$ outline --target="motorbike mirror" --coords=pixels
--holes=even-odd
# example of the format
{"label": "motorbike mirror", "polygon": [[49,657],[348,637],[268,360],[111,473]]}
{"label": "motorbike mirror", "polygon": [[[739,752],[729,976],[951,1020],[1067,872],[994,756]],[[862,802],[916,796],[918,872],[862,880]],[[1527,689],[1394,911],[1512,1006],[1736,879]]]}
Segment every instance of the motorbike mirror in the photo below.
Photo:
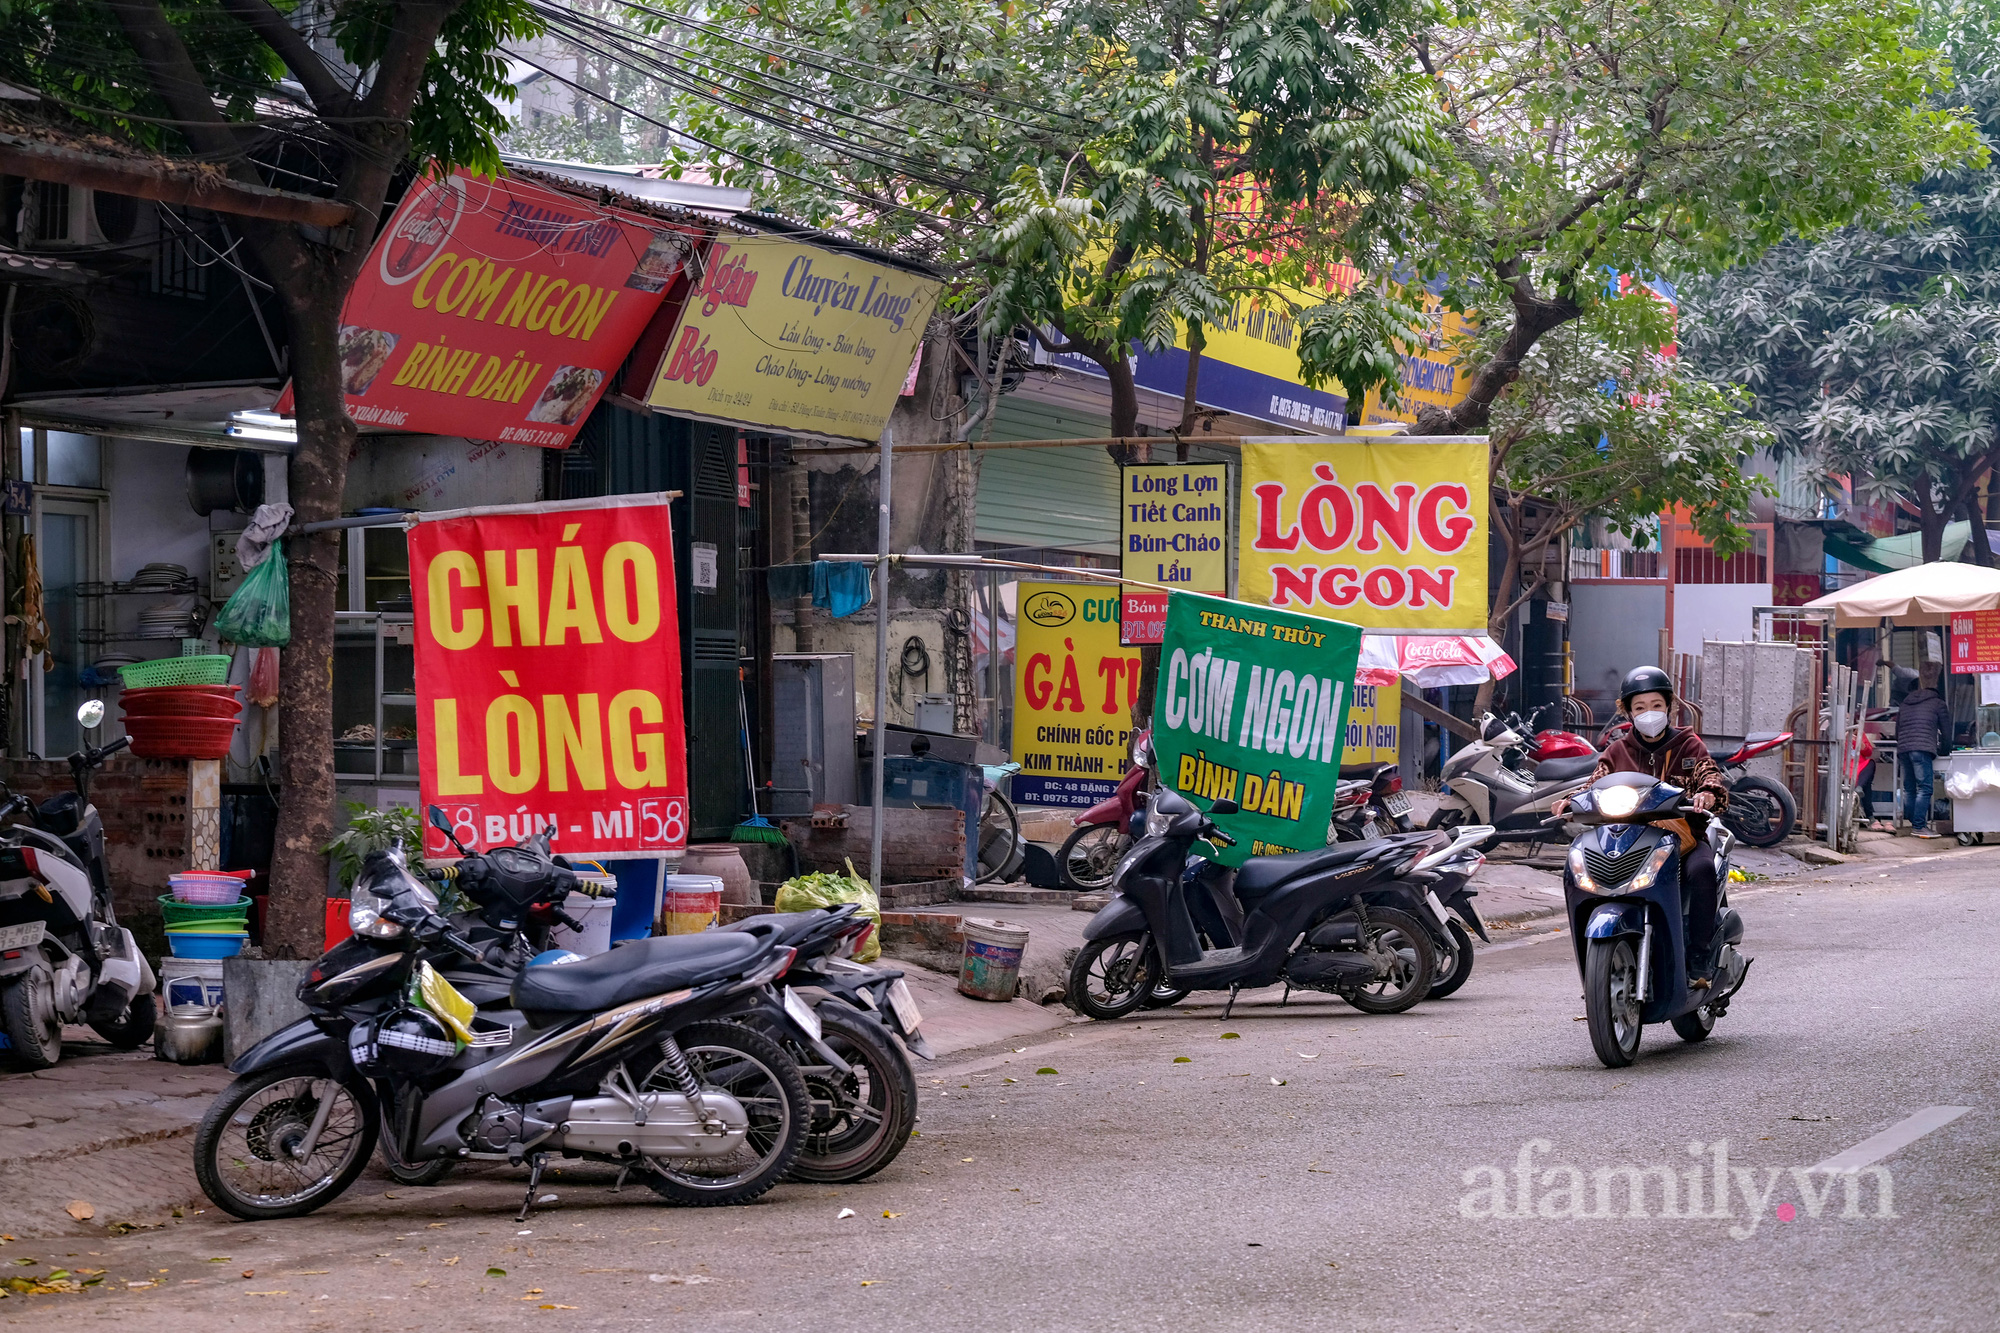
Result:
{"label": "motorbike mirror", "polygon": [[465,857],[474,854],[456,837],[452,822],[444,808],[432,803],[427,810],[429,822],[434,828],[443,833],[456,849]]}
{"label": "motorbike mirror", "polygon": [[105,716],[105,704],[100,700],[85,700],[76,711],[77,722],[86,730],[94,730],[102,724]]}
{"label": "motorbike mirror", "polygon": [[1234,799],[1222,798],[1217,800],[1211,805],[1209,813],[1213,815],[1228,815],[1240,812],[1240,806]]}

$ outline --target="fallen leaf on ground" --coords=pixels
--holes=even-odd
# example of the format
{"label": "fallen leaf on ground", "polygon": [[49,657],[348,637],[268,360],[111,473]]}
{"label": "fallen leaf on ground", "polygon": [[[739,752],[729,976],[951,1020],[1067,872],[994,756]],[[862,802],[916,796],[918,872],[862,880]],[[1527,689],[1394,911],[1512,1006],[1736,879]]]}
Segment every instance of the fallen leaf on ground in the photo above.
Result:
{"label": "fallen leaf on ground", "polygon": [[460,1260],[460,1256],[455,1255],[441,1261],[443,1265],[448,1266],[456,1265]]}
{"label": "fallen leaf on ground", "polygon": [[904,1214],[896,1212],[893,1212],[885,1210],[882,1215],[885,1218],[900,1218]]}
{"label": "fallen leaf on ground", "polygon": [[245,1279],[250,1279],[254,1277],[254,1270],[248,1269],[242,1271],[242,1277]]}
{"label": "fallen leaf on ground", "polygon": [[246,1294],[254,1296],[281,1296],[290,1294],[288,1290],[272,1290],[268,1291],[259,1291],[247,1292]]}
{"label": "fallen leaf on ground", "polygon": [[538,1288],[529,1288],[527,1294],[532,1295],[537,1295],[544,1294],[544,1289]]}
{"label": "fallen leaf on ground", "polygon": [[1053,1067],[1044,1066],[1036,1070],[1036,1075],[1055,1075],[1060,1072]]}
{"label": "fallen leaf on ground", "polygon": [[649,1274],[649,1282],[685,1285],[698,1285],[705,1284],[715,1281],[711,1276],[696,1274],[683,1276],[670,1274]]}
{"label": "fallen leaf on ground", "polygon": [[1398,1072],[1393,1072],[1388,1075],[1390,1077],[1403,1077],[1407,1076],[1406,1071],[1396,1071]]}
{"label": "fallen leaf on ground", "polygon": [[486,1276],[493,1277],[503,1277],[507,1275],[507,1271],[503,1268],[497,1267],[489,1267],[486,1271]]}
{"label": "fallen leaf on ground", "polygon": [[1220,1034],[1219,1039],[1240,1039],[1240,1034],[1235,1032],[1225,1032]]}
{"label": "fallen leaf on ground", "polygon": [[1285,1086],[1288,1081],[1272,1077],[1269,1082],[1274,1086]]}
{"label": "fallen leaf on ground", "polygon": [[555,1193],[549,1193],[538,1197],[536,1201],[537,1205],[549,1204],[557,1201],[558,1197]]}
{"label": "fallen leaf on ground", "polygon": [[579,1308],[574,1306],[561,1304],[543,1304],[538,1308],[548,1310],[573,1310]]}
{"label": "fallen leaf on ground", "polygon": [[874,1285],[878,1280],[861,1280],[860,1285],[864,1287]]}
{"label": "fallen leaf on ground", "polygon": [[81,1200],[74,1200],[65,1205],[65,1212],[75,1220],[80,1221],[86,1221],[92,1219],[95,1215],[94,1207],[88,1202]]}
{"label": "fallen leaf on ground", "polygon": [[965,1163],[970,1163],[975,1161],[975,1158],[971,1157],[965,1157],[960,1160]]}
{"label": "fallen leaf on ground", "polygon": [[843,1208],[837,1215],[836,1220],[842,1220],[856,1215],[855,1211],[851,1208]]}
{"label": "fallen leaf on ground", "polygon": [[1177,1064],[1184,1063],[1191,1063],[1191,1057],[1179,1056],[1172,1061]]}
{"label": "fallen leaf on ground", "polygon": [[1297,1053],[1299,1059],[1309,1060],[1318,1058],[1317,1053]]}

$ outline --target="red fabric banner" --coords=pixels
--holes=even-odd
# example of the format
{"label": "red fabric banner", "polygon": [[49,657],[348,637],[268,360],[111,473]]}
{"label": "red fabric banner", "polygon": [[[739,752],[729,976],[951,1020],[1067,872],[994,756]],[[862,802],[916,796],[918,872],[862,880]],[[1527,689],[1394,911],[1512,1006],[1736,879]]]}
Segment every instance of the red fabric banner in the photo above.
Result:
{"label": "red fabric banner", "polygon": [[[447,514],[417,522],[410,531],[421,786],[424,802],[445,808],[460,839],[477,852],[508,844],[555,823],[554,850],[570,856],[646,856],[685,848],[688,823],[685,741],[669,508],[663,497],[649,495]],[[426,856],[453,855],[441,834],[427,828]]]}
{"label": "red fabric banner", "polygon": [[[654,314],[706,233],[607,209],[516,176],[487,179],[457,171],[413,185],[375,246],[343,309],[340,346],[348,412],[357,425],[560,448],[568,445]],[[293,411],[289,386],[277,411]]]}

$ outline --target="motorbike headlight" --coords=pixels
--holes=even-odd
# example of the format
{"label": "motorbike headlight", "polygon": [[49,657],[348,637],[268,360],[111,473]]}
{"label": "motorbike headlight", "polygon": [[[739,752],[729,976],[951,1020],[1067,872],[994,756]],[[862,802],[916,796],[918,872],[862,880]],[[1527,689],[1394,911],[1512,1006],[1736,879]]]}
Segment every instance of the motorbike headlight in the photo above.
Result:
{"label": "motorbike headlight", "polygon": [[1144,829],[1148,836],[1163,836],[1171,821],[1171,816],[1161,808],[1159,803],[1155,802],[1146,810]]}
{"label": "motorbike headlight", "polygon": [[1598,793],[1596,801],[1597,812],[1614,819],[1626,818],[1636,812],[1640,802],[1641,791],[1635,786],[1616,786]]}
{"label": "motorbike headlight", "polygon": [[382,917],[382,909],[387,906],[386,902],[357,884],[351,902],[349,923],[352,933],[368,937],[385,939],[399,937],[404,931],[404,927]]}

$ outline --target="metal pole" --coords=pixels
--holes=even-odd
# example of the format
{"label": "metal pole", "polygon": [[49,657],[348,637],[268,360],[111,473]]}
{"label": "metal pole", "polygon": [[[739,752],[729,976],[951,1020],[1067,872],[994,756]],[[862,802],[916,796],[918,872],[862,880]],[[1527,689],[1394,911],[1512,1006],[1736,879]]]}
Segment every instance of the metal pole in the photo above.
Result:
{"label": "metal pole", "polygon": [[999,624],[998,596],[999,582],[998,571],[989,571],[988,590],[988,642],[987,685],[989,696],[988,742],[997,747],[1005,748],[998,732],[998,725],[1000,713],[998,660],[999,656],[998,642]]}
{"label": "metal pole", "polygon": [[1825,816],[1826,822],[1826,844],[1829,849],[1837,851],[1841,810],[1841,789],[1844,772],[1845,692],[1840,683],[1841,670],[1830,650],[1827,656],[1827,684],[1830,718]]}
{"label": "metal pole", "polygon": [[891,466],[893,427],[885,425],[880,441],[878,471],[878,549],[875,573],[876,646],[872,794],[872,825],[870,855],[870,881],[879,896],[883,889],[882,864],[885,823],[884,790],[887,732],[890,544],[891,540]]}

